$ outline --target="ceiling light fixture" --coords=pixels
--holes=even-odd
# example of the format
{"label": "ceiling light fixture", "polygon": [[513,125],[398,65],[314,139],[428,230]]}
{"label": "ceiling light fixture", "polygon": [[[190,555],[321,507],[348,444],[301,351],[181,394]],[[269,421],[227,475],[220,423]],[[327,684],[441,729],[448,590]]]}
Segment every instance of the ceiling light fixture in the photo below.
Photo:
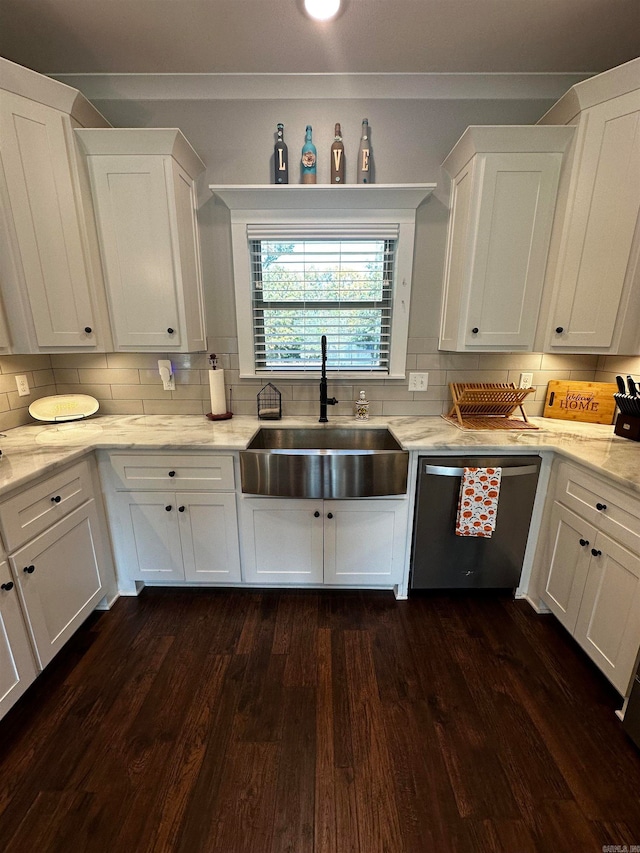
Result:
{"label": "ceiling light fixture", "polygon": [[336,16],[340,8],[341,0],[304,0],[304,7],[307,14],[315,20],[322,21],[327,21]]}

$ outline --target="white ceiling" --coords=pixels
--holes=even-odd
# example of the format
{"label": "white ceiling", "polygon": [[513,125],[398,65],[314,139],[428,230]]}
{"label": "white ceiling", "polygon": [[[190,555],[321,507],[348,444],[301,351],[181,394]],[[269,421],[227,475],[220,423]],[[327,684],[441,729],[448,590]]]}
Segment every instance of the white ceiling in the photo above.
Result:
{"label": "white ceiling", "polygon": [[208,73],[447,72],[451,73],[534,72],[598,72],[640,56],[640,0],[344,0],[344,12],[331,24],[314,24],[300,12],[300,0],[0,0],[0,55],[44,73]]}

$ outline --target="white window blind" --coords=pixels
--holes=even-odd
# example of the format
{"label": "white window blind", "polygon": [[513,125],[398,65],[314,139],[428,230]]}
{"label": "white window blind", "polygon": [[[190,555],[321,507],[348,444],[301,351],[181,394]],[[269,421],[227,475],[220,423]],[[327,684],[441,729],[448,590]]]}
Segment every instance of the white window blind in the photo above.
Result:
{"label": "white window blind", "polygon": [[321,360],[320,345],[321,335],[327,335],[331,371],[360,371],[389,373],[398,225],[378,225],[343,228],[321,226],[247,226],[251,273],[252,313],[255,365],[256,373],[317,371]]}

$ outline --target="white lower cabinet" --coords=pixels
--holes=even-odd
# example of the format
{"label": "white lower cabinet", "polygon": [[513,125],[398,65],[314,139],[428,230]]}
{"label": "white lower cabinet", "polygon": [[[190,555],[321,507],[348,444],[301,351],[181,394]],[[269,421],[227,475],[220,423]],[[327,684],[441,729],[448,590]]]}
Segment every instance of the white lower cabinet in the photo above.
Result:
{"label": "white lower cabinet", "polygon": [[241,530],[244,580],[250,583],[281,584],[316,584],[390,587],[401,580],[404,563],[407,531],[407,501],[391,499],[311,500],[269,498],[243,498],[241,502]]}
{"label": "white lower cabinet", "polygon": [[104,453],[99,456],[101,473],[111,527],[112,541],[121,592],[132,593],[136,592],[136,582],[225,584],[241,582],[241,575],[235,488],[234,457],[230,454],[177,452],[170,454],[148,453]]}
{"label": "white lower cabinet", "polygon": [[[635,512],[637,530],[637,502],[579,468],[563,463],[556,468],[557,476],[545,525],[541,531],[539,551],[541,574],[540,597],[622,695],[628,691],[640,645],[640,555],[627,535],[626,516]],[[579,507],[582,514],[569,509],[566,503]],[[625,545],[608,535],[613,531]]]}
{"label": "white lower cabinet", "polygon": [[115,591],[115,579],[103,512],[92,459],[88,458],[56,473],[16,491],[0,503],[0,525],[3,540],[10,552],[8,562],[0,562],[0,717],[4,714],[102,600],[111,598]]}
{"label": "white lower cabinet", "polygon": [[90,613],[104,595],[99,563],[102,546],[100,539],[100,524],[94,501],[90,500],[21,548],[9,558],[28,620],[30,633],[40,665],[44,668]]}
{"label": "white lower cabinet", "polygon": [[0,564],[0,719],[24,692],[38,675],[28,634],[19,600],[18,591],[9,569],[7,561],[3,560]]}
{"label": "white lower cabinet", "polygon": [[240,572],[235,494],[199,493],[182,493],[158,491],[142,492],[119,492],[112,501],[112,514],[117,526],[118,533],[115,546],[118,566],[132,580],[155,582],[160,581],[218,583],[241,581]]}

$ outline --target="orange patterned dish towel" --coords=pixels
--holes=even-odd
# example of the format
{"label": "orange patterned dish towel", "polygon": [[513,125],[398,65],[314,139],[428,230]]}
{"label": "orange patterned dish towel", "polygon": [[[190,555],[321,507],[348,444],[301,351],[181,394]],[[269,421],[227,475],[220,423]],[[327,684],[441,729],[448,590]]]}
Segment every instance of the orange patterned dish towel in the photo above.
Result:
{"label": "orange patterned dish towel", "polygon": [[488,468],[465,467],[461,482],[455,535],[490,538],[495,530],[502,473],[502,468]]}

